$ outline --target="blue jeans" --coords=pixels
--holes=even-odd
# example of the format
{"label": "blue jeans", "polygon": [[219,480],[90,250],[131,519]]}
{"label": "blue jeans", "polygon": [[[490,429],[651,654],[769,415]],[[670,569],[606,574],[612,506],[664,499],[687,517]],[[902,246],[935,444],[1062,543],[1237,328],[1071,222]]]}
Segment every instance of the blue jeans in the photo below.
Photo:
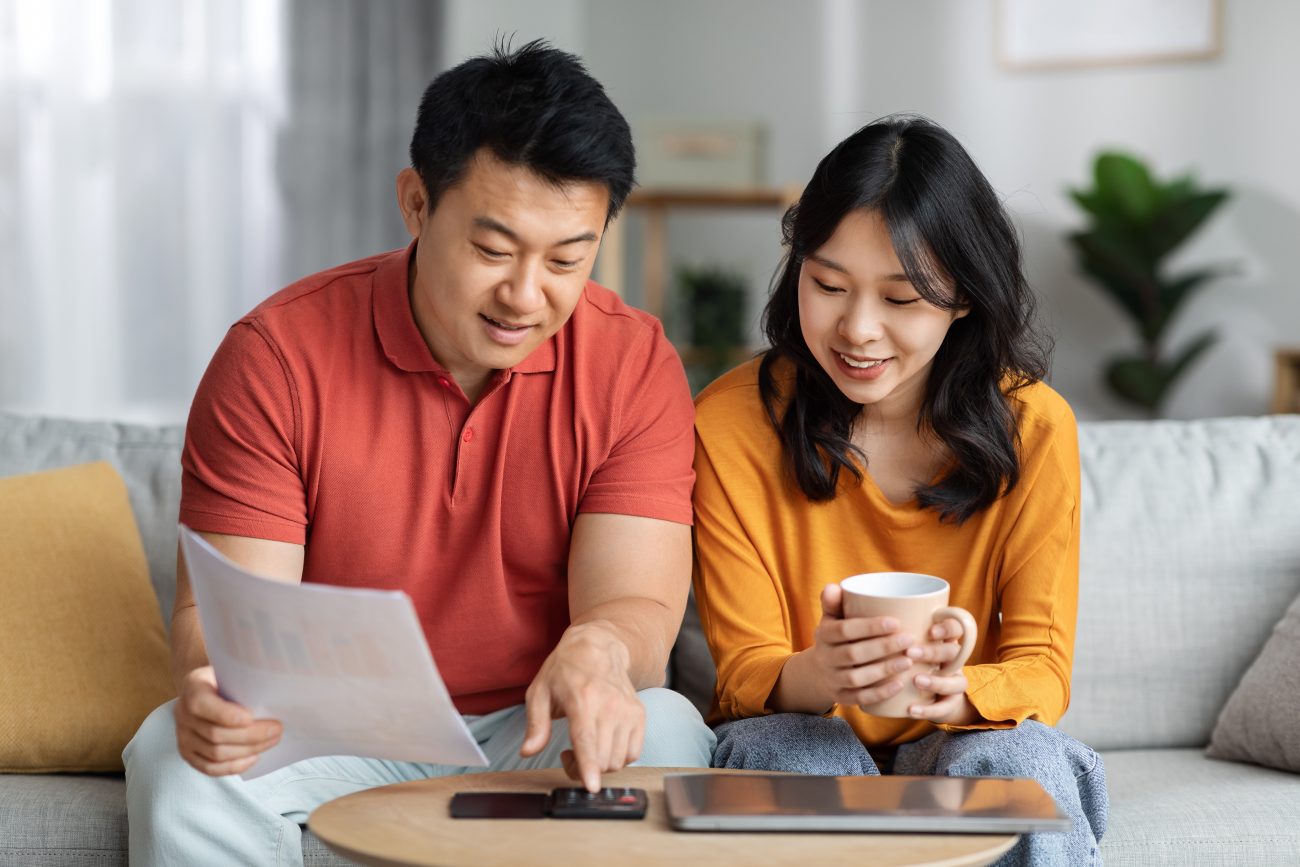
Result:
{"label": "blue jeans", "polygon": [[[1092,749],[1049,726],[1030,720],[1013,729],[950,733],[939,731],[897,749],[891,772],[903,775],[1029,777],[1040,782],[1074,823],[1071,833],[1027,834],[996,864],[1047,867],[1102,864],[1098,844],[1106,828],[1108,803],[1103,762]],[[775,714],[725,723],[717,728],[718,743],[712,767],[786,771],[833,776],[880,775],[880,769],[845,720],[800,714]]]}
{"label": "blue jeans", "polygon": [[[485,770],[511,770],[560,767],[560,753],[569,747],[567,722],[556,720],[546,749],[527,760],[518,756],[527,725],[523,704],[465,720],[490,762],[489,768],[469,768],[344,756],[308,759],[245,782],[240,776],[210,777],[194,769],[180,757],[175,741],[174,701],[160,706],[148,717],[124,751],[128,803],[129,855],[131,865],[301,865],[301,826],[315,807],[343,795],[386,784]],[[692,705],[683,696],[666,689],[648,689],[637,693],[647,711],[647,728],[639,766],[708,767],[716,738]]]}

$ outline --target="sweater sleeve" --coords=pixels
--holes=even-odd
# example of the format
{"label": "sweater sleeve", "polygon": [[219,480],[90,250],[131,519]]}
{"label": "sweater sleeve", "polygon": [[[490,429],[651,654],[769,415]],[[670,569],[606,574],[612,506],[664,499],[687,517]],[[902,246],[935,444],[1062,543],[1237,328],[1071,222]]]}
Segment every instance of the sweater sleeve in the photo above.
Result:
{"label": "sweater sleeve", "polygon": [[717,700],[722,715],[729,720],[768,714],[767,701],[792,650],[789,607],[776,576],[763,562],[737,507],[764,501],[759,491],[741,490],[754,478],[746,473],[726,473],[735,486],[729,489],[721,482],[716,461],[727,456],[714,454],[705,438],[696,437],[695,533],[693,582],[702,626],[717,669]]}
{"label": "sweater sleeve", "polygon": [[1053,726],[1068,708],[1077,609],[1080,524],[1080,477],[1077,429],[1072,415],[1067,410],[1042,448],[1041,458],[1028,466],[1036,472],[1023,480],[1022,504],[1007,541],[997,583],[1001,630],[994,663],[968,666],[963,670],[968,682],[967,697],[985,721],[967,727],[943,726],[946,730],[1011,727],[1031,718]]}

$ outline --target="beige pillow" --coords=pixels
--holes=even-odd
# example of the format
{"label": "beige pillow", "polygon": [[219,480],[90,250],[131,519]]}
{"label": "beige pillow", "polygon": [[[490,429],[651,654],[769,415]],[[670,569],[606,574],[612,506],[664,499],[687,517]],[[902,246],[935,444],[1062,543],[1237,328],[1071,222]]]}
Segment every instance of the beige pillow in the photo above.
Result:
{"label": "beige pillow", "polygon": [[1257,659],[1250,666],[1220,714],[1206,753],[1212,757],[1251,763],[1300,773],[1300,597],[1296,598],[1277,624]]}
{"label": "beige pillow", "polygon": [[123,481],[108,463],[99,462],[0,480],[0,772],[101,771],[122,770],[121,752],[147,714],[172,696],[166,640],[158,605],[149,578],[144,552]]}

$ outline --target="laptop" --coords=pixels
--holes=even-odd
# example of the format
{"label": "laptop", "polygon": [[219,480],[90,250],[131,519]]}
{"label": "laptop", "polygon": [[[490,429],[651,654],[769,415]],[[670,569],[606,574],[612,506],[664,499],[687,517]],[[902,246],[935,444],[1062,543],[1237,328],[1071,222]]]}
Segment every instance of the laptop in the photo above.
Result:
{"label": "laptop", "polygon": [[682,773],[664,776],[664,791],[673,829],[687,831],[714,831],[952,833],[1028,833],[1069,831],[1073,824],[1036,780],[1014,778],[915,776],[870,776],[836,777],[783,774]]}

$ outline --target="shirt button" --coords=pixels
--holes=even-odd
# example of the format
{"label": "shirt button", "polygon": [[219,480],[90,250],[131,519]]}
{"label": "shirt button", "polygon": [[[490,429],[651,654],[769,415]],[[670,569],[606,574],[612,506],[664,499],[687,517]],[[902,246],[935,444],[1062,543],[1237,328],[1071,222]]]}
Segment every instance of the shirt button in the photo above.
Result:
{"label": "shirt button", "polygon": [[463,434],[462,438],[465,443],[468,443],[472,441],[474,433],[472,428],[466,428]]}

